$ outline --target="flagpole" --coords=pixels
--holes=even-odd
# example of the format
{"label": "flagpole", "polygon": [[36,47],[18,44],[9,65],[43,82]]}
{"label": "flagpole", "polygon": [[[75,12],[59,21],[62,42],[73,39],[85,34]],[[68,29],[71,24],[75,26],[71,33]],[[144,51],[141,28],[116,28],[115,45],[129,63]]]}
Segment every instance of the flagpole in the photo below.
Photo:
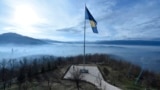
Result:
{"label": "flagpole", "polygon": [[[85,51],[86,37],[86,19],[84,17],[84,53],[83,62],[84,66],[83,64],[84,67],[83,67],[85,70],[85,61],[86,57],[85,59],[86,54],[85,56],[86,52]],[[86,8],[86,3],[85,6]],[[85,10],[85,12],[86,12],[86,11]]]}

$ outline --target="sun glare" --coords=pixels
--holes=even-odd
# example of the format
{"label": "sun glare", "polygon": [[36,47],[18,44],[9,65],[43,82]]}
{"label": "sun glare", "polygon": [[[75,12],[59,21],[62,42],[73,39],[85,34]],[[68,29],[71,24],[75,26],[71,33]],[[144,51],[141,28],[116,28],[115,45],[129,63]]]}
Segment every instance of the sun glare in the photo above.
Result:
{"label": "sun glare", "polygon": [[22,26],[30,26],[34,24],[38,23],[39,19],[37,14],[33,7],[32,7],[28,5],[20,5],[15,7],[14,16],[14,20],[13,18],[14,23],[15,23]]}

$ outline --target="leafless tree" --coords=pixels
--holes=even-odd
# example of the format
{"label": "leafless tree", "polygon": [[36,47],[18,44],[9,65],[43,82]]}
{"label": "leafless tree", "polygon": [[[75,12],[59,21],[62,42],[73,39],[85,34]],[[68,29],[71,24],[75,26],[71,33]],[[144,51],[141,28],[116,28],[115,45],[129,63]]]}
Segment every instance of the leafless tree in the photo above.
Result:
{"label": "leafless tree", "polygon": [[9,80],[10,78],[9,83],[10,88],[12,84],[12,79],[14,78],[14,74],[15,64],[15,59],[10,59],[8,63],[9,63],[10,67]]}
{"label": "leafless tree", "polygon": [[106,85],[104,85],[102,90],[106,90]]}
{"label": "leafless tree", "polygon": [[73,71],[69,73],[71,73],[71,79],[74,83],[75,82],[77,89],[78,90],[80,89],[80,83],[82,80],[84,76],[83,75],[78,68],[77,68],[73,66]]}
{"label": "leafless tree", "polygon": [[[27,70],[28,72],[27,67],[28,63],[26,58],[24,58],[24,59],[20,61],[21,66],[19,70],[19,73],[17,79],[19,87],[19,90],[21,90],[21,89],[24,83],[24,87],[28,87],[26,86],[27,84],[26,85],[26,80]],[[24,88],[26,89],[28,88]]]}
{"label": "leafless tree", "polygon": [[102,84],[102,78],[100,73],[98,73],[98,76],[96,78],[96,82],[97,82],[99,87],[101,88]]}
{"label": "leafless tree", "polygon": [[3,59],[1,63],[1,67],[2,75],[2,79],[1,77],[3,84],[3,90],[7,89],[6,88],[7,78],[7,71],[6,67],[7,63],[6,60]]}
{"label": "leafless tree", "polygon": [[52,90],[54,82],[55,83],[61,83],[60,78],[61,80],[60,74],[59,76],[59,72],[55,71],[54,72],[50,72],[43,74],[44,79],[47,81],[47,86],[48,84],[47,88],[48,86],[48,90]]}

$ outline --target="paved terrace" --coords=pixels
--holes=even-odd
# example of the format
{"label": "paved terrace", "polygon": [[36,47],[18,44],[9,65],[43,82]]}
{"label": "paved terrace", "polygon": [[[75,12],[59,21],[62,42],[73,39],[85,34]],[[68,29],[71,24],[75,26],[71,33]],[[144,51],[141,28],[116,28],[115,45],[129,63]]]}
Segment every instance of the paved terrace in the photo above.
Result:
{"label": "paved terrace", "polygon": [[[96,67],[98,66],[91,66],[87,65],[89,66],[85,66],[85,70],[86,69],[90,72],[88,73],[83,73],[83,80],[89,82],[93,84],[98,88],[101,88],[103,90],[122,90],[120,89],[119,88],[112,85],[106,82],[102,76],[102,75],[98,68]],[[84,68],[84,66],[80,65],[73,65],[75,66],[72,65],[64,76],[64,79],[71,79],[71,72],[73,72],[75,70],[79,70]]]}

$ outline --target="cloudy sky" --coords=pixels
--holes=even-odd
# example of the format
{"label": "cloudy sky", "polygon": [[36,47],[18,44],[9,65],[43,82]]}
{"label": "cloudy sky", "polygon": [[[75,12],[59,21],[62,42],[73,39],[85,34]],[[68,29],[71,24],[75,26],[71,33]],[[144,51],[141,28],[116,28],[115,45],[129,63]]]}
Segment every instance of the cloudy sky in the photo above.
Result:
{"label": "cloudy sky", "polygon": [[98,23],[97,27],[99,32],[98,34],[94,34],[91,29],[88,21],[87,24],[87,40],[109,40],[132,39],[147,39],[160,38],[160,0],[0,0],[0,34],[10,32],[12,32],[32,37],[37,38],[41,38],[57,40],[66,41],[79,41],[83,40],[84,15],[85,9],[84,10],[85,3],[92,14]]}

